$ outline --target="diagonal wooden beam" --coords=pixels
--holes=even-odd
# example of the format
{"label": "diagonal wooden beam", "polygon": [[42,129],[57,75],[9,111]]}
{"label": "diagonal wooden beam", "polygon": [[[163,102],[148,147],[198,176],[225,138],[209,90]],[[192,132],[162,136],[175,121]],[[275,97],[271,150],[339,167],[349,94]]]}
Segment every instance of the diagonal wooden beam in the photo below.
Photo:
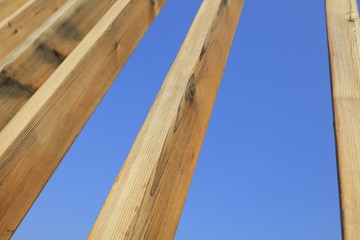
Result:
{"label": "diagonal wooden beam", "polygon": [[6,18],[27,2],[31,0],[0,0],[0,21],[4,20]]}
{"label": "diagonal wooden beam", "polygon": [[[116,0],[69,0],[20,45],[15,49],[4,59],[0,63],[0,131],[27,101],[42,85],[74,49],[84,37],[95,25],[108,9],[113,5]],[[2,42],[0,46],[2,48]]]}
{"label": "diagonal wooden beam", "polygon": [[19,8],[12,14],[8,17],[2,21],[0,21],[0,60],[2,59],[20,44],[38,27],[59,8],[68,0],[55,0],[51,1],[45,0],[31,0]]}
{"label": "diagonal wooden beam", "polygon": [[326,0],[327,24],[331,74],[334,117],[337,154],[340,193],[343,236],[343,240],[356,240],[360,239],[360,64],[360,22],[357,4],[356,0]]}
{"label": "diagonal wooden beam", "polygon": [[62,63],[50,77],[30,99],[0,133],[0,239],[9,239],[60,162],[62,158],[98,104],[148,28],[167,0],[117,0],[96,25],[67,58]]}
{"label": "diagonal wooden beam", "polygon": [[117,178],[88,238],[89,240],[130,239],[173,239],[185,200],[215,99],[225,66],[230,48],[243,4],[243,0],[204,0],[202,5],[149,113]]}
{"label": "diagonal wooden beam", "polygon": [[[17,79],[16,79],[11,75],[7,73],[6,67],[11,66],[18,61],[26,50],[30,48],[43,33],[66,13],[76,5],[76,1],[68,1],[57,11],[49,18],[32,34],[20,45],[16,48],[4,59],[0,63],[0,132],[12,118],[19,110],[28,100],[33,94],[36,90],[21,84]],[[40,70],[37,68],[26,71],[29,73],[35,73]],[[24,57],[23,64],[27,62]],[[39,79],[46,80],[38,76]],[[31,57],[27,60],[31,61]],[[34,56],[33,54],[29,56]]]}

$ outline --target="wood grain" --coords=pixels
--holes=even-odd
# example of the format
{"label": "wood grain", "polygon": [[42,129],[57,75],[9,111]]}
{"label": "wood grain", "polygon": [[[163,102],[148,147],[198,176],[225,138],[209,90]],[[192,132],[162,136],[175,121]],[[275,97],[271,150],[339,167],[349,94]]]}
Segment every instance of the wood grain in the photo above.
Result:
{"label": "wood grain", "polygon": [[236,28],[242,7],[244,1],[234,0],[204,0],[202,5],[149,113],[117,178],[88,238],[89,240],[132,239],[173,239],[185,200],[206,130]]}
{"label": "wood grain", "polygon": [[0,0],[0,21],[1,21],[9,16],[19,8],[27,2],[30,0]]}
{"label": "wood grain", "polygon": [[332,85],[333,104],[338,167],[340,193],[343,236],[343,240],[356,240],[360,239],[360,65],[360,23],[358,9],[356,0],[326,0],[326,5],[328,36]]}
{"label": "wood grain", "polygon": [[166,0],[151,1],[135,0],[117,0],[97,24],[32,97],[27,102],[0,133],[0,239],[9,239],[60,162],[62,158],[100,101],[142,37],[164,4]]}
{"label": "wood grain", "polygon": [[0,71],[6,71],[6,75],[16,80],[20,83],[33,89],[37,90],[55,70],[73,50],[85,36],[95,25],[108,9],[113,5],[116,0],[78,0],[76,4],[62,15],[58,20],[46,29],[43,32],[30,46],[19,46],[22,51],[15,56],[11,56],[0,63]]}
{"label": "wood grain", "polygon": [[31,90],[27,89],[20,85],[15,81],[10,78],[0,78],[0,130],[5,127],[5,126],[10,120],[20,109],[28,100],[32,96],[33,92]]}
{"label": "wood grain", "polygon": [[[45,32],[65,14],[74,7],[76,6],[77,1],[68,1],[57,11],[52,15],[37,29],[21,44],[16,48],[4,59],[0,63],[0,132],[12,118],[27,101],[31,97],[35,90],[22,84],[15,79],[11,77],[11,75],[7,74],[5,67],[18,59],[26,50],[32,46],[41,35]],[[36,72],[38,70],[32,70],[32,71]],[[31,58],[28,59],[31,61]]]}
{"label": "wood grain", "polygon": [[60,7],[68,0],[30,0],[7,18],[0,22],[0,59],[2,59],[21,43],[23,41],[38,27]]}
{"label": "wood grain", "polygon": [[0,96],[0,114],[0,130],[6,125],[26,101],[28,94],[22,90],[26,89],[33,93],[36,92],[49,77],[75,48],[89,31],[90,31],[109,8],[114,4],[115,0],[70,0],[64,7],[57,12],[55,17],[41,26],[25,41],[20,45],[2,61],[0,63],[0,82],[10,78],[19,87],[11,89],[18,92],[21,97],[15,97],[9,94]]}

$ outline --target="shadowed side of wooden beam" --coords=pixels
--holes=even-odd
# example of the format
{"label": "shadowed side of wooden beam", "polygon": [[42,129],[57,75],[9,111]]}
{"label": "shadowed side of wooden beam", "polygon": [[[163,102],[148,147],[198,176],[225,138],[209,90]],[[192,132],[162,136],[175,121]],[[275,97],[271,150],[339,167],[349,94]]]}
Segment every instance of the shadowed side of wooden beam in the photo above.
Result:
{"label": "shadowed side of wooden beam", "polygon": [[331,74],[335,132],[336,141],[339,181],[343,237],[344,240],[356,240],[360,239],[360,65],[360,22],[357,4],[356,0],[326,0],[327,26]]}
{"label": "shadowed side of wooden beam", "polygon": [[[41,26],[25,41],[20,45],[2,61],[0,63],[0,79],[10,79],[18,86],[10,89],[0,88],[0,131],[26,102],[30,96],[24,89],[30,90],[30,92],[35,92],[40,87],[81,41],[84,37],[95,25],[108,9],[114,4],[115,0],[69,0],[62,9],[59,9],[60,13],[56,12],[55,20],[50,20],[51,24],[45,23]],[[9,90],[12,92],[16,91],[19,94],[15,95],[4,92]]]}
{"label": "shadowed side of wooden beam", "polygon": [[0,22],[9,16],[19,8],[27,2],[31,0],[0,0]]}
{"label": "shadowed side of wooden beam", "polygon": [[88,238],[89,240],[122,239],[173,239],[175,234],[202,143],[225,66],[242,7],[244,1],[234,0],[205,0],[202,5],[149,113],[119,174],[98,217]]}
{"label": "shadowed side of wooden beam", "polygon": [[38,27],[50,16],[60,7],[68,0],[55,0],[51,1],[45,0],[30,0],[15,12],[7,18],[0,22],[0,59],[2,59],[8,54],[15,48]]}
{"label": "shadowed side of wooden beam", "polygon": [[66,152],[98,104],[148,28],[167,0],[152,1],[136,0],[118,0],[112,6],[83,40],[63,62],[43,85],[28,101],[0,133],[0,239],[9,239],[51,176]]}
{"label": "shadowed side of wooden beam", "polygon": [[32,95],[34,93],[31,89],[27,89],[19,84],[19,83],[8,77],[4,77],[0,72],[0,132],[10,120],[28,100]]}

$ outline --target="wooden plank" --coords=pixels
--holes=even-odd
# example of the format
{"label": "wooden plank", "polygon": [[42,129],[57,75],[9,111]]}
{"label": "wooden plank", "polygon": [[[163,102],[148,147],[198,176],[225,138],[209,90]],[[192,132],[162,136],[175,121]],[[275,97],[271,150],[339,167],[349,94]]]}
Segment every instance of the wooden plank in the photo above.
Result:
{"label": "wooden plank", "polygon": [[30,0],[0,0],[0,21],[1,21],[9,16],[14,12],[28,1]]}
{"label": "wooden plank", "polygon": [[[21,97],[17,97],[7,94],[0,95],[0,131],[11,119],[23,105],[28,97],[28,93],[24,92],[23,89],[27,89],[31,93],[36,92],[48,78],[67,57],[110,7],[114,4],[115,0],[79,0],[75,1],[71,0],[50,19],[40,27],[25,41],[19,46],[0,63],[0,82],[9,79],[16,84],[17,88],[12,88],[13,91],[17,90]],[[11,106],[6,105],[11,102]]]}
{"label": "wooden plank", "polygon": [[215,99],[242,7],[244,1],[234,0],[204,0],[202,5],[182,46],[175,61],[172,66],[120,172],[89,236],[88,240],[111,239],[173,239],[185,200]]}
{"label": "wooden plank", "polygon": [[38,27],[50,16],[60,7],[68,0],[55,0],[51,1],[45,0],[30,0],[15,12],[7,18],[0,22],[0,59],[2,59],[21,43],[23,41]]}
{"label": "wooden plank", "polygon": [[356,240],[360,239],[360,65],[360,23],[358,9],[356,0],[327,0],[326,5],[328,37],[332,86],[335,131],[337,150],[338,167],[341,207],[343,235],[343,240]]}
{"label": "wooden plank", "polygon": [[140,0],[118,0],[67,58],[62,63],[44,84],[28,101],[0,133],[0,239],[9,239],[36,198],[54,171],[69,147],[84,125],[105,93],[160,10],[167,0],[144,1]]}

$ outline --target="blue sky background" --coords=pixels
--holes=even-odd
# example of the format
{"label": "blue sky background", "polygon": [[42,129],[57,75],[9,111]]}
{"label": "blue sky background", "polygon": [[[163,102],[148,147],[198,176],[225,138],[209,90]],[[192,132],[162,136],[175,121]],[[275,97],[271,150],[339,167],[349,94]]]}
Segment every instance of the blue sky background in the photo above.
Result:
{"label": "blue sky background", "polygon": [[[197,239],[296,240],[341,240],[335,153],[325,19],[324,1],[318,0],[291,1],[287,0],[247,0],[244,7],[202,150],[176,236],[177,240]],[[68,153],[14,236],[13,240],[74,240],[86,238],[97,216],[160,87],[173,61],[202,1],[198,0],[169,0]]]}

